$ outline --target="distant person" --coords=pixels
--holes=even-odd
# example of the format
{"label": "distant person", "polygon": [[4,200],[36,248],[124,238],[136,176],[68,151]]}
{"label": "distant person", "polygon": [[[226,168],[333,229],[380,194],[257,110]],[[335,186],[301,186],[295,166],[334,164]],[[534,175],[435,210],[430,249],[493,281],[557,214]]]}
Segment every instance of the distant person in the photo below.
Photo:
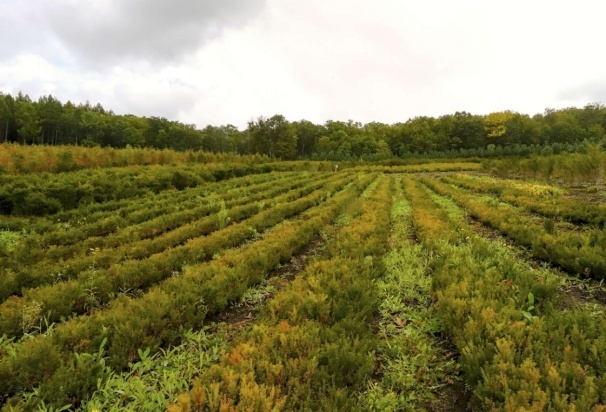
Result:
{"label": "distant person", "polygon": [[336,172],[338,171],[338,164],[333,166],[333,171]]}

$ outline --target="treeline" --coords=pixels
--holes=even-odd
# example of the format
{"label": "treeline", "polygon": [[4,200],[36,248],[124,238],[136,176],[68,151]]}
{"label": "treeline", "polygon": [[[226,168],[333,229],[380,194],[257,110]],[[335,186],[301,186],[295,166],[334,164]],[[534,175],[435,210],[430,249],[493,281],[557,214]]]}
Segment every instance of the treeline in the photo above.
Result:
{"label": "treeline", "polygon": [[100,105],[63,103],[52,96],[42,96],[36,102],[20,92],[16,97],[0,93],[0,141],[27,144],[129,147],[186,150],[201,150],[215,153],[262,154],[283,159],[305,158],[339,160],[355,159],[376,160],[397,156],[444,157],[544,154],[581,151],[586,141],[595,143],[606,140],[606,107],[600,103],[589,104],[582,108],[548,109],[542,114],[531,116],[510,111],[479,115],[463,112],[437,117],[416,117],[403,123],[387,124],[375,122],[364,124],[352,121],[328,121],[321,126],[305,120],[291,122],[280,115],[250,121],[246,129],[240,130],[233,125],[211,126],[199,129],[192,125],[157,117],[142,117],[131,115],[118,115],[105,109]]}

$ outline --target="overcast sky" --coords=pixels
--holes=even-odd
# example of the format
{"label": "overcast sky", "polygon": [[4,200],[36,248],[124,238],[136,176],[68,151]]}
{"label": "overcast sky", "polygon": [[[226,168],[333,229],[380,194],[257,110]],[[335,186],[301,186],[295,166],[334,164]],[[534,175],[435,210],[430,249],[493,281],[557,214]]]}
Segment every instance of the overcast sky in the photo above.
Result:
{"label": "overcast sky", "polygon": [[15,94],[20,90],[34,99],[49,93],[62,101],[99,103],[117,113],[164,117],[200,126],[230,123],[242,128],[250,119],[281,113],[290,120],[308,119],[319,124],[331,120],[402,122],[417,115],[437,116],[463,110],[479,114],[508,109],[529,114],[542,113],[545,108],[581,107],[590,102],[606,102],[605,3],[597,0],[556,1],[520,0],[507,1],[295,0],[0,0],[0,92]]}

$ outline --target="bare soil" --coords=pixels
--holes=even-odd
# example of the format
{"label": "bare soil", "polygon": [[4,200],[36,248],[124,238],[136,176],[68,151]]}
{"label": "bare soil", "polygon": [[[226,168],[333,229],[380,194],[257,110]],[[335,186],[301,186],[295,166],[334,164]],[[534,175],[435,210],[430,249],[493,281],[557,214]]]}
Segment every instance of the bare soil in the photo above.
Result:
{"label": "bare soil", "polygon": [[436,401],[426,406],[426,409],[431,412],[466,412],[472,410],[471,404],[472,396],[472,392],[463,381],[455,381],[454,383],[450,384],[443,388],[441,390]]}

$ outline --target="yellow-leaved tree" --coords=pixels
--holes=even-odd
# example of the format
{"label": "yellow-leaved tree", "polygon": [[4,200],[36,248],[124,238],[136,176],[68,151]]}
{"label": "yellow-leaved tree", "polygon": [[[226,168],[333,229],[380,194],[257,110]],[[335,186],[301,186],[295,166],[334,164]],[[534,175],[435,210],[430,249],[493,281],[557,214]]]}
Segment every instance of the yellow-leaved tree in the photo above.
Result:
{"label": "yellow-leaved tree", "polygon": [[504,111],[502,112],[495,112],[491,113],[485,117],[485,128],[487,132],[487,136],[490,138],[494,138],[502,136],[506,133],[507,129],[506,126],[507,122],[515,117],[515,113],[511,111]]}

